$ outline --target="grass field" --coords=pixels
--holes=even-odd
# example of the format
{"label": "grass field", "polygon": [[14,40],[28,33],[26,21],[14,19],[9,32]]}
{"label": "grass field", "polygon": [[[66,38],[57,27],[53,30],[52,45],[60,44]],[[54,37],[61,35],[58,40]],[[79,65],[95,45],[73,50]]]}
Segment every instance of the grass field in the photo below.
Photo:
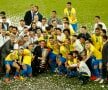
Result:
{"label": "grass field", "polygon": [[78,80],[77,78],[67,78],[64,76],[61,77],[61,76],[49,74],[43,74],[41,75],[40,75],[34,78],[29,79],[29,78],[23,81],[18,80],[16,81],[12,80],[12,83],[11,83],[7,85],[6,83],[0,82],[0,90],[108,90],[108,85],[102,85],[95,82],[95,83],[91,81],[87,84],[85,85],[81,85]]}
{"label": "grass field", "polygon": [[7,15],[16,16],[23,16],[26,10],[27,10],[31,7],[29,7],[31,3],[32,4],[33,3],[39,6],[40,7],[40,11],[44,16],[48,18],[50,16],[50,12],[53,10],[56,10],[58,13],[58,15],[61,19],[63,16],[63,10],[65,7],[67,1],[72,1],[74,7],[76,8],[78,20],[80,24],[93,24],[93,22],[94,16],[99,15],[102,17],[103,23],[104,21],[106,25],[108,25],[108,21],[107,23],[108,18],[108,14],[107,10],[108,6],[107,7],[108,0],[0,0],[0,11],[3,10],[7,12],[9,14]]}
{"label": "grass field", "polygon": [[[39,6],[40,7],[40,11],[44,16],[48,18],[49,17],[52,10],[56,10],[58,14],[58,15],[61,19],[63,16],[63,10],[67,1],[72,1],[73,5],[76,9],[77,13],[78,21],[80,24],[88,25],[90,28],[93,23],[95,14],[96,15],[100,15],[102,17],[102,21],[105,22],[106,25],[108,25],[108,10],[107,12],[108,4],[108,0],[0,0],[0,11],[4,10],[5,11],[6,11],[8,16],[12,18],[15,21],[13,22],[17,22],[19,18],[23,17],[25,12],[31,7],[28,6],[33,3]],[[10,84],[9,85],[5,84],[0,80],[0,90],[108,90],[108,85],[104,85],[104,86],[97,83],[91,82],[88,84],[84,86],[81,86],[78,82],[78,80],[73,78],[73,79],[57,76],[53,76],[49,74],[44,74],[37,77],[30,79],[28,79],[24,81],[14,81]]]}

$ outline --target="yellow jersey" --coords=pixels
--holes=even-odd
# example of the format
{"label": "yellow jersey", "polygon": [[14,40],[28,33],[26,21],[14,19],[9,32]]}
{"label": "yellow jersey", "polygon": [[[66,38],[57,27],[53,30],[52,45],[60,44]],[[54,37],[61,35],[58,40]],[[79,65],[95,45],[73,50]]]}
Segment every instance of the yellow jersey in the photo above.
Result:
{"label": "yellow jersey", "polygon": [[60,47],[58,46],[53,46],[53,53],[57,55],[58,55],[60,51]]}
{"label": "yellow jersey", "polygon": [[70,24],[69,28],[70,30],[70,35],[74,35],[75,33],[75,32]]}
{"label": "yellow jersey", "polygon": [[70,51],[74,51],[75,49],[75,43],[71,43],[70,46]]}
{"label": "yellow jersey", "polygon": [[16,50],[6,56],[5,60],[8,61],[13,61],[18,59],[18,51]]}
{"label": "yellow jersey", "polygon": [[74,28],[70,28],[70,35],[74,35],[75,33],[76,32],[72,29]]}
{"label": "yellow jersey", "polygon": [[101,51],[102,45],[103,45],[102,36],[97,36],[94,34],[90,37],[92,37],[92,40],[93,44],[97,50]]}
{"label": "yellow jersey", "polygon": [[94,54],[92,55],[96,57],[96,59],[101,60],[102,59],[102,55],[100,51],[98,50],[91,44],[90,47],[90,49],[87,49],[87,55],[90,55],[90,51],[91,52]]}
{"label": "yellow jersey", "polygon": [[65,59],[70,51],[70,49],[67,45],[67,47],[62,45],[61,47],[60,45],[60,52]]}
{"label": "yellow jersey", "polygon": [[49,41],[48,39],[47,43],[47,47],[51,48],[52,50],[53,48],[53,46]]}
{"label": "yellow jersey", "polygon": [[38,37],[38,41],[40,41],[45,40],[43,36],[39,36],[41,37]]}
{"label": "yellow jersey", "polygon": [[72,60],[67,60],[67,64],[70,66],[74,65],[72,64],[77,64],[77,59],[75,58]]}
{"label": "yellow jersey", "polygon": [[68,8],[65,8],[64,11],[64,15],[68,17],[70,23],[73,24],[77,23],[76,12],[75,8],[72,8],[69,12]]}
{"label": "yellow jersey", "polygon": [[31,51],[27,49],[24,49],[23,54],[23,64],[26,64],[31,66],[31,62],[32,62],[33,55]]}
{"label": "yellow jersey", "polygon": [[52,45],[48,40],[47,42],[47,47],[51,48],[53,51],[51,51],[55,54],[59,54],[60,48],[60,46],[59,45],[55,46],[54,42]]}

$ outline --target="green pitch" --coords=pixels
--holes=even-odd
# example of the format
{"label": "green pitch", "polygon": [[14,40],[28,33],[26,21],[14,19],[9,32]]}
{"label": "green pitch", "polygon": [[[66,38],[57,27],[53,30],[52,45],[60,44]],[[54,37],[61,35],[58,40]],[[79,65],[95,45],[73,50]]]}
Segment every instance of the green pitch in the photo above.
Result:
{"label": "green pitch", "polygon": [[[39,6],[40,10],[40,11],[44,16],[48,18],[49,17],[52,10],[56,10],[58,14],[58,17],[62,18],[63,16],[63,10],[65,7],[67,1],[71,1],[77,12],[77,17],[80,24],[82,24],[90,26],[94,23],[94,16],[98,15],[102,17],[102,21],[105,22],[106,25],[108,25],[108,4],[108,0],[0,0],[0,11],[4,10],[5,11],[6,11],[8,16],[14,17],[18,16],[19,17],[23,17],[25,12],[30,8],[30,4],[35,4]],[[43,74],[45,75],[41,75],[35,78],[24,80],[26,81],[12,81],[12,83],[8,85],[3,83],[1,79],[0,82],[0,90],[80,90],[108,90],[108,85],[104,85],[104,86],[97,83],[91,82],[88,84],[84,86],[81,86],[78,81],[77,79],[67,79],[66,77],[54,76],[53,76],[49,74]]]}
{"label": "green pitch", "polygon": [[9,84],[4,83],[0,81],[0,90],[108,90],[108,85],[106,84],[107,85],[102,85],[98,83],[90,81],[89,83],[85,85],[81,85],[78,80],[77,78],[66,78],[65,76],[61,76],[49,74],[41,74],[34,78],[28,78],[23,81],[19,80],[11,80],[13,81]]}
{"label": "green pitch", "polygon": [[107,20],[108,22],[108,9],[107,11],[108,5],[107,6],[108,0],[0,0],[0,11],[3,10],[7,12],[9,16],[10,15],[12,16],[16,15],[16,16],[18,15],[23,16],[25,12],[25,11],[29,9],[30,4],[33,4],[31,3],[38,5],[40,7],[40,11],[44,16],[48,18],[50,16],[50,12],[53,10],[56,10],[58,13],[58,15],[61,19],[63,16],[63,10],[65,7],[67,1],[71,1],[72,2],[74,7],[76,8],[78,20],[80,24],[93,24],[94,20],[93,22],[94,16],[98,15],[102,17],[103,22],[108,25]]}

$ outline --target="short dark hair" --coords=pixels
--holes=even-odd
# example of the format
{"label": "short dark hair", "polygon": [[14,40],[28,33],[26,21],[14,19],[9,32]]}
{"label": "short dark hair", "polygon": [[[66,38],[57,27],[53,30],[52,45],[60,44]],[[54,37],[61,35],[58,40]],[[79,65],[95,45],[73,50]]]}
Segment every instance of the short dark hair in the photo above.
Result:
{"label": "short dark hair", "polygon": [[12,24],[10,27],[9,25],[9,28],[13,28]]}
{"label": "short dark hair", "polygon": [[28,44],[31,45],[35,45],[32,43]]}
{"label": "short dark hair", "polygon": [[106,34],[106,30],[104,29],[102,29],[102,31],[105,35]]}
{"label": "short dark hair", "polygon": [[69,22],[64,22],[64,24],[68,24],[69,26]]}
{"label": "short dark hair", "polygon": [[100,16],[96,16],[94,17],[100,19]]}
{"label": "short dark hair", "polygon": [[21,21],[25,22],[22,18],[20,21],[21,23]]}
{"label": "short dark hair", "polygon": [[69,34],[70,36],[70,29],[64,29],[63,32],[67,31]]}
{"label": "short dark hair", "polygon": [[52,12],[57,13],[54,9]]}
{"label": "short dark hair", "polygon": [[67,20],[65,21],[69,21],[68,17],[64,17],[62,18]]}
{"label": "short dark hair", "polygon": [[75,35],[72,35],[72,36],[77,38],[79,36]]}
{"label": "short dark hair", "polygon": [[67,54],[72,56],[73,52],[70,52]]}
{"label": "short dark hair", "polygon": [[53,39],[55,38],[51,36],[50,38],[49,36],[49,39]]}
{"label": "short dark hair", "polygon": [[103,39],[107,40],[108,38],[108,36],[104,35],[106,36],[103,36]]}
{"label": "short dark hair", "polygon": [[30,45],[34,46],[34,43],[30,43],[27,47],[27,50]]}
{"label": "short dark hair", "polygon": [[82,61],[83,59],[79,54],[77,57],[79,61]]}
{"label": "short dark hair", "polygon": [[39,31],[40,29],[41,33],[43,33],[41,28],[39,27],[36,28],[36,34],[38,29]]}
{"label": "short dark hair", "polygon": [[83,34],[80,38],[79,36],[79,39],[83,38],[86,42],[86,38]]}
{"label": "short dark hair", "polygon": [[85,26],[80,27],[83,28],[86,30],[88,28]]}
{"label": "short dark hair", "polygon": [[36,24],[36,22],[34,21],[32,21],[31,24]]}
{"label": "short dark hair", "polygon": [[48,27],[46,27],[46,30],[49,31],[51,29],[48,25]]}
{"label": "short dark hair", "polygon": [[2,19],[6,19],[6,16],[3,16]]}
{"label": "short dark hair", "polygon": [[98,27],[94,30],[100,30],[100,28]]}
{"label": "short dark hair", "polygon": [[61,28],[57,28],[56,30],[59,30],[61,32],[62,31]]}
{"label": "short dark hair", "polygon": [[35,41],[34,44],[39,44],[39,41]]}
{"label": "short dark hair", "polygon": [[52,27],[53,29],[53,26],[51,25],[47,26],[46,29],[47,31],[51,30]]}
{"label": "short dark hair", "polygon": [[15,28],[17,30],[19,29],[15,26],[12,27]]}
{"label": "short dark hair", "polygon": [[36,5],[33,7],[36,7],[38,9],[40,8]]}
{"label": "short dark hair", "polygon": [[24,37],[28,37],[28,35],[24,35]]}
{"label": "short dark hair", "polygon": [[76,51],[71,52],[74,53],[78,55],[80,54],[78,53],[80,52]]}
{"label": "short dark hair", "polygon": [[5,11],[1,11],[0,14],[4,15],[5,16],[6,15]]}
{"label": "short dark hair", "polygon": [[57,22],[55,19],[51,21],[52,23],[56,21]]}
{"label": "short dark hair", "polygon": [[43,20],[47,20],[44,16],[42,19]]}
{"label": "short dark hair", "polygon": [[101,30],[103,27],[103,25],[102,24],[98,24],[98,26]]}
{"label": "short dark hair", "polygon": [[62,57],[62,53],[57,54]]}
{"label": "short dark hair", "polygon": [[24,29],[28,29],[29,28],[25,26]]}
{"label": "short dark hair", "polygon": [[73,3],[70,2],[68,2],[66,3],[71,5]]}
{"label": "short dark hair", "polygon": [[46,41],[45,40],[41,40],[38,42],[42,42],[46,43]]}

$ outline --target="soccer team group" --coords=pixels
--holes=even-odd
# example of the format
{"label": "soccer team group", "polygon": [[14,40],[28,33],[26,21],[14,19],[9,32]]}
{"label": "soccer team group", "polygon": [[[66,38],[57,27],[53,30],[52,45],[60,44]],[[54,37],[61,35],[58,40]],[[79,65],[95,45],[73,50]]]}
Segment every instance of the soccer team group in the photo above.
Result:
{"label": "soccer team group", "polygon": [[[66,4],[66,8],[64,10],[64,14],[62,19],[57,18],[57,13],[54,9],[51,13],[51,17],[47,19],[47,18],[42,15],[39,11],[39,7],[35,5],[32,4],[30,10],[28,10],[25,14],[24,19],[19,20],[19,25],[17,26],[12,25],[10,20],[6,17],[6,13],[3,11],[0,12],[0,73],[5,73],[4,80],[7,83],[11,82],[10,81],[10,75],[14,75],[15,76],[11,76],[15,79],[19,79],[23,80],[26,77],[30,78],[28,77],[36,76],[39,74],[48,72],[57,74],[61,76],[61,75],[65,75],[65,76],[70,78],[74,77],[78,77],[79,81],[83,84],[85,84],[89,82],[89,80],[98,81],[99,81],[99,83],[107,82],[108,72],[108,45],[107,36],[106,34],[107,30],[106,26],[101,20],[100,16],[94,16],[95,22],[93,30],[88,30],[86,26],[82,26],[78,29],[78,23],[75,10],[73,7],[71,2],[67,2]],[[88,32],[91,31],[92,33]]]}

